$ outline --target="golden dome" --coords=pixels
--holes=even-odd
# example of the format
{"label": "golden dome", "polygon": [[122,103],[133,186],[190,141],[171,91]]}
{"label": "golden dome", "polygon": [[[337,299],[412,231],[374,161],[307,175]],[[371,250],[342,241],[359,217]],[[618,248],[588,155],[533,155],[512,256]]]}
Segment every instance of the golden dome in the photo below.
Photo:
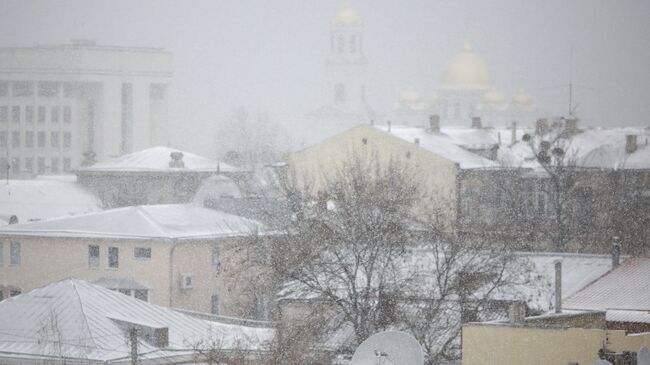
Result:
{"label": "golden dome", "polygon": [[340,25],[355,25],[360,23],[360,18],[356,10],[352,8],[347,1],[339,11],[334,19],[334,23]]}
{"label": "golden dome", "polygon": [[491,80],[485,64],[478,56],[474,54],[468,42],[465,42],[464,49],[454,57],[442,76],[442,86],[444,89],[467,90],[489,90],[491,87]]}
{"label": "golden dome", "polygon": [[484,94],[484,99],[488,104],[497,105],[502,104],[506,102],[506,98],[500,93],[495,89],[492,89]]}
{"label": "golden dome", "polygon": [[399,105],[404,108],[407,108],[413,110],[420,110],[424,108],[424,103],[423,103],[419,93],[412,87],[408,87],[400,93],[399,100]]}
{"label": "golden dome", "polygon": [[532,110],[533,108],[533,98],[528,94],[522,91],[519,91],[519,92],[512,96],[512,103],[517,107],[524,110]]}

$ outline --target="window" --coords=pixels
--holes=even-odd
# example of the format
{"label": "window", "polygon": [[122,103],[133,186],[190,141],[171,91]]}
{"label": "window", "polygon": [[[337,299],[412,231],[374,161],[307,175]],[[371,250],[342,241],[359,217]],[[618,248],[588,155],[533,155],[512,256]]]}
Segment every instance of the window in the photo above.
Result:
{"label": "window", "polygon": [[18,131],[13,131],[11,135],[12,143],[11,141],[12,148],[19,148],[20,146],[20,132]]}
{"label": "window", "polygon": [[37,173],[40,174],[44,174],[46,170],[45,162],[45,158],[43,157],[38,157],[37,160]]}
{"label": "window", "polygon": [[158,100],[163,99],[165,98],[166,90],[166,86],[167,85],[163,84],[152,83],[150,86],[150,98],[153,99]]}
{"label": "window", "polygon": [[64,158],[63,161],[63,170],[64,172],[68,172],[71,171],[71,159],[69,158]]}
{"label": "window", "polygon": [[0,264],[1,266],[4,262],[4,243],[2,242],[0,242]]}
{"label": "window", "polygon": [[0,132],[0,147],[7,147],[7,132],[1,131]]}
{"label": "window", "polygon": [[0,97],[7,97],[8,95],[9,86],[9,82],[5,81],[0,81]]}
{"label": "window", "polygon": [[20,123],[21,111],[21,107],[19,106],[12,106],[12,121],[15,123]]}
{"label": "window", "polygon": [[51,132],[51,147],[56,148],[60,147],[59,146],[59,132]]}
{"label": "window", "polygon": [[69,132],[64,132],[63,137],[63,147],[66,148],[70,148],[71,146],[71,133]]}
{"label": "window", "polygon": [[51,122],[54,123],[58,123],[59,121],[60,111],[60,107],[58,106],[53,106],[51,109]]}
{"label": "window", "polygon": [[108,250],[108,267],[111,268],[118,268],[119,266],[119,248],[115,247],[109,247]]}
{"label": "window", "polygon": [[12,159],[12,163],[11,165],[13,173],[19,173],[20,171],[20,158],[16,157]]}
{"label": "window", "polygon": [[69,106],[64,106],[63,109],[63,122],[66,123],[71,123],[72,117],[71,107]]}
{"label": "window", "polygon": [[151,257],[151,248],[147,247],[135,247],[134,250],[134,257],[137,259],[150,259]]}
{"label": "window", "polygon": [[51,173],[58,173],[59,171],[59,158],[51,158]]}
{"label": "window", "polygon": [[12,85],[12,93],[14,97],[28,97],[33,96],[34,90],[34,85],[32,82],[20,81],[15,81]]}
{"label": "window", "polygon": [[546,193],[542,191],[539,191],[538,194],[537,211],[538,215],[545,215],[546,211]]}
{"label": "window", "polygon": [[72,83],[68,82],[64,82],[66,83],[63,83],[63,96],[67,98],[72,97],[73,89]]}
{"label": "window", "polygon": [[144,289],[135,289],[134,291],[133,289],[133,294],[134,298],[147,302],[148,302],[148,290]]}
{"label": "window", "polygon": [[357,48],[356,37],[355,35],[350,35],[350,51],[351,53],[355,53]]}
{"label": "window", "polygon": [[21,291],[20,290],[12,289],[14,290],[10,290],[10,297],[14,297],[21,294]]}
{"label": "window", "polygon": [[25,147],[28,148],[33,148],[34,146],[34,132],[32,131],[27,131],[25,134]]}
{"label": "window", "polygon": [[26,106],[25,109],[25,122],[30,123],[32,123],[34,120],[34,107],[32,106]]}
{"label": "window", "polygon": [[8,159],[3,157],[0,157],[0,172],[4,172],[8,171],[9,167]]}
{"label": "window", "polygon": [[41,131],[39,131],[37,135],[37,144],[39,148],[44,148],[46,144],[46,137],[45,132]]}
{"label": "window", "polygon": [[219,314],[219,299],[218,295],[212,295],[211,298],[211,313],[214,314]]}
{"label": "window", "polygon": [[27,158],[25,158],[25,170],[30,173],[33,173],[33,158],[29,157]]}
{"label": "window", "polygon": [[7,122],[8,118],[8,106],[0,106],[0,122]]}
{"label": "window", "polygon": [[338,53],[340,53],[340,54],[344,52],[344,44],[345,42],[344,37],[343,35],[339,35],[337,43],[338,43],[337,47],[338,49]]}
{"label": "window", "polygon": [[121,289],[116,290],[120,293],[124,294],[128,296],[131,296],[131,290],[129,289],[125,289],[119,288]]}
{"label": "window", "polygon": [[45,123],[46,121],[46,108],[43,106],[39,106],[38,109],[38,122],[41,123]]}
{"label": "window", "polygon": [[100,257],[100,247],[97,245],[89,245],[88,248],[88,264],[89,268],[97,268],[99,267]]}
{"label": "window", "polygon": [[214,268],[219,268],[220,266],[220,244],[216,242],[212,244],[212,264]]}
{"label": "window", "polygon": [[340,83],[335,86],[335,103],[339,104],[340,103],[344,103],[345,101],[345,88],[343,84]]}
{"label": "window", "polygon": [[59,83],[57,82],[39,82],[38,85],[38,95],[41,97],[57,97],[59,94]]}
{"label": "window", "polygon": [[18,241],[11,241],[10,246],[10,264],[15,265],[20,265],[21,263],[21,243]]}

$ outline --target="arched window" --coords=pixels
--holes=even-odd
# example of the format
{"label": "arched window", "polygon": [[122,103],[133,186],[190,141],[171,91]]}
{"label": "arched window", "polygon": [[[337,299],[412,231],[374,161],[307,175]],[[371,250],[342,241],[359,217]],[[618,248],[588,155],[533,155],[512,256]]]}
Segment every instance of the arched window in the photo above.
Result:
{"label": "arched window", "polygon": [[361,87],[361,98],[362,102],[365,102],[366,100],[366,87],[364,83]]}
{"label": "arched window", "polygon": [[356,37],[355,35],[350,35],[350,53],[356,53],[357,48]]}
{"label": "arched window", "polygon": [[344,41],[345,43],[344,37],[343,35],[339,35],[338,38],[338,53],[340,53],[340,54],[344,52]]}
{"label": "arched window", "polygon": [[345,89],[344,84],[340,83],[335,85],[335,103],[339,104],[345,102]]}

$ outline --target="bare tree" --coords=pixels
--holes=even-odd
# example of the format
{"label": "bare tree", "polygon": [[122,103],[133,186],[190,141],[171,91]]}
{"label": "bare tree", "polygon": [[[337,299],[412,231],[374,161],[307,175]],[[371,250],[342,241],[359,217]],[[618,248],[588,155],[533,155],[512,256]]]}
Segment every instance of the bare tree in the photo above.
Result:
{"label": "bare tree", "polygon": [[274,268],[290,283],[288,291],[302,291],[324,310],[341,315],[340,327],[349,325],[354,335],[353,343],[357,345],[375,332],[397,328],[411,331],[424,346],[429,364],[441,359],[457,357],[453,350],[460,332],[461,317],[479,310],[499,288],[506,286],[512,278],[505,271],[512,262],[504,246],[493,246],[488,239],[475,243],[444,234],[441,229],[439,206],[423,213],[421,201],[428,197],[414,170],[400,162],[392,161],[382,164],[376,159],[352,156],[340,168],[325,177],[317,192],[311,192],[308,187],[288,183],[287,191],[296,219],[288,234],[276,242],[273,250]]}
{"label": "bare tree", "polygon": [[558,133],[554,135],[542,135],[532,136],[526,133],[523,137],[523,141],[528,143],[535,159],[547,175],[549,183],[542,185],[550,199],[553,212],[553,228],[549,231],[552,235],[555,249],[564,251],[571,237],[571,226],[572,218],[570,206],[573,197],[574,191],[578,184],[579,173],[576,168],[576,158],[567,155],[567,148],[572,140],[564,133]]}

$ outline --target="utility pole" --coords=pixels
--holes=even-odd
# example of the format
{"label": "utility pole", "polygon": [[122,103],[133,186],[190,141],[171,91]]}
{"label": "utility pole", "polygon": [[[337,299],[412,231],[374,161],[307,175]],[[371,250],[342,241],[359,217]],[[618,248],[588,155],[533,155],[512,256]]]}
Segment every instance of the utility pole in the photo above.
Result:
{"label": "utility pole", "polygon": [[130,354],[131,356],[131,365],[137,365],[138,361],[138,350],[137,329],[132,327],[129,331],[129,337],[131,348]]}

